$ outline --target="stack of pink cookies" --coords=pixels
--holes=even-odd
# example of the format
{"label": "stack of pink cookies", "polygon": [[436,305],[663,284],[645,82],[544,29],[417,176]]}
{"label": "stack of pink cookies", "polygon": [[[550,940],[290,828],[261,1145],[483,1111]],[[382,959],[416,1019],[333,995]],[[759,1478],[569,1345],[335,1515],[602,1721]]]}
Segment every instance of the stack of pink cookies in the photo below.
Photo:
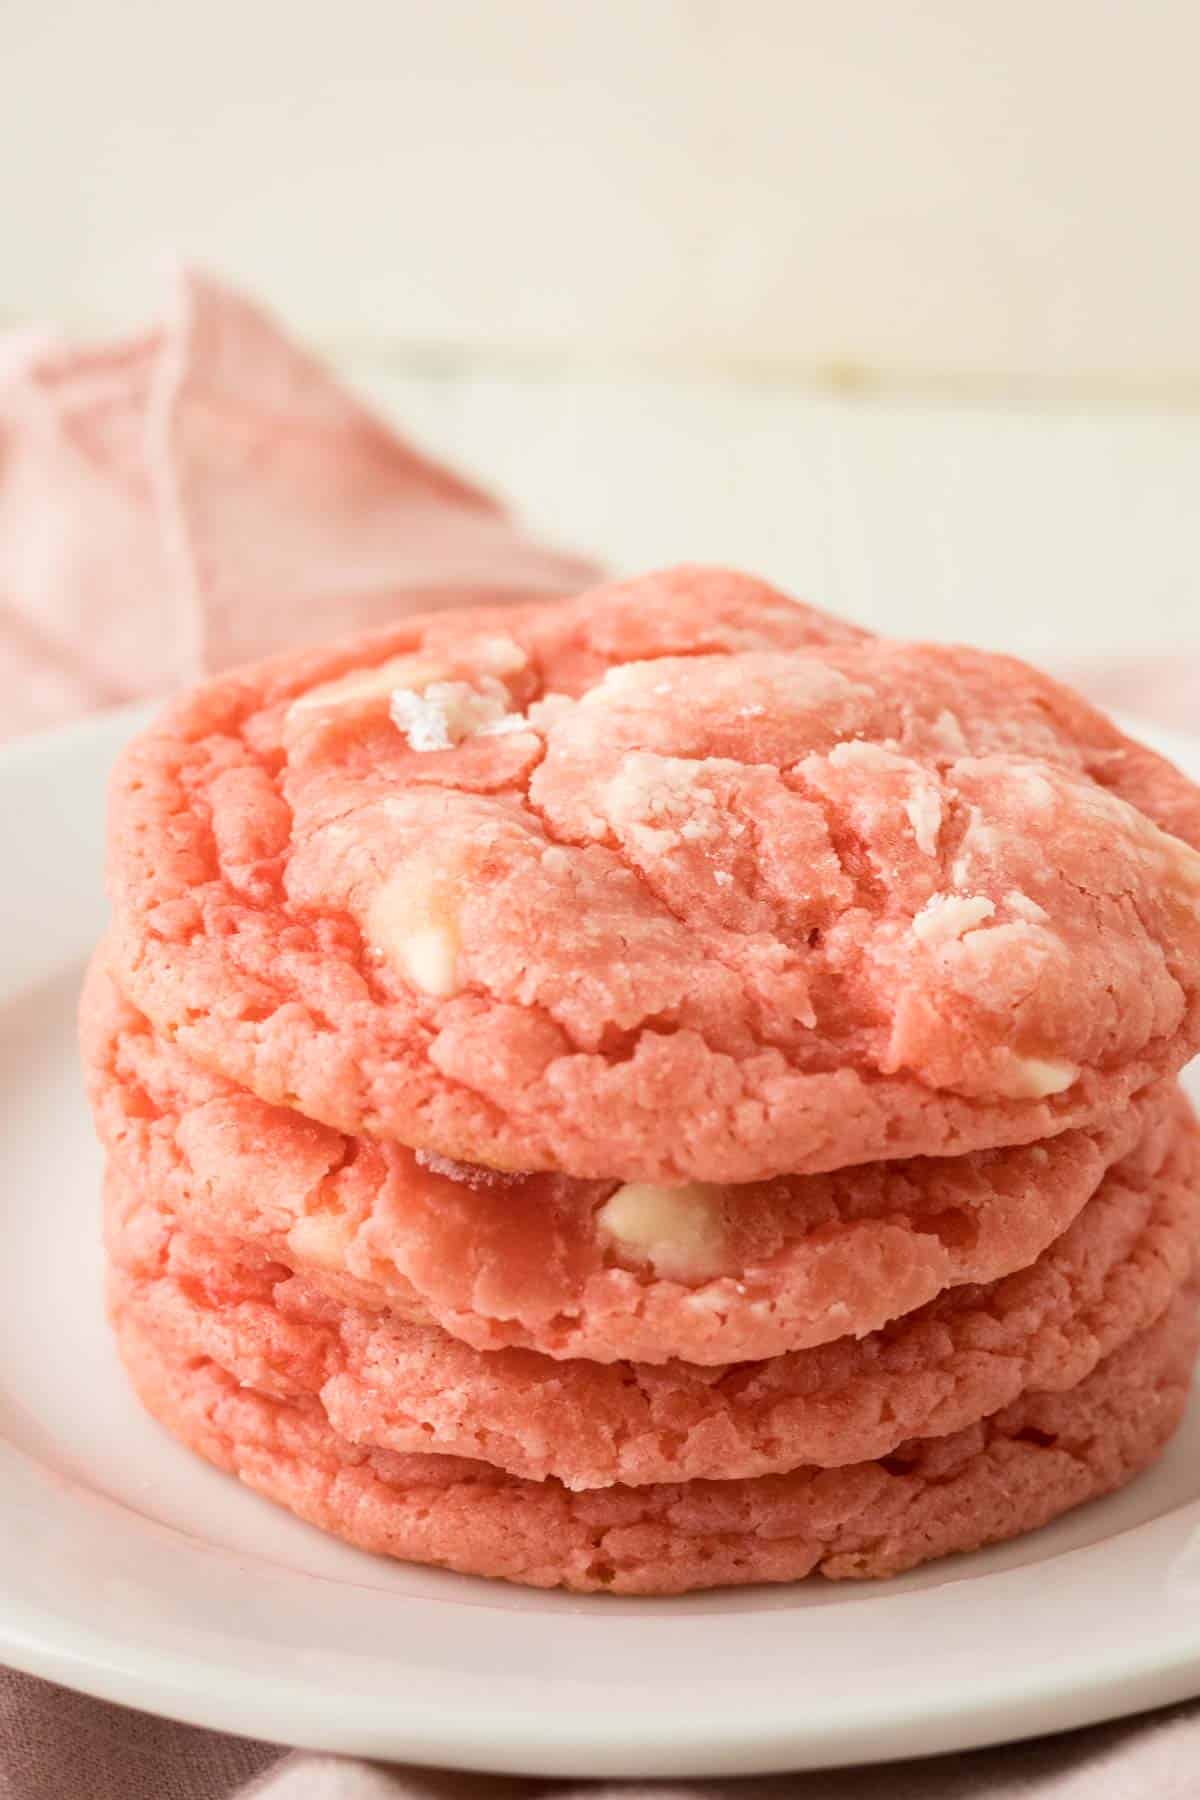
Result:
{"label": "stack of pink cookies", "polygon": [[83,1041],[95,1114],[106,1147],[110,1307],[123,1358],[144,1404],[185,1443],[314,1524],[375,1552],[538,1585],[644,1593],[803,1577],[884,1575],[1028,1530],[1130,1478],[1158,1454],[1180,1417],[1197,1341],[1193,1286],[1200,1219],[1200,1135],[1174,1079],[1200,1037],[1200,791],[1047,677],[996,655],[875,640],[743,576],[687,568],[542,607],[439,614],[366,639],[257,666],[191,693],[125,754],[113,790],[110,869],[114,919],[83,998]]}

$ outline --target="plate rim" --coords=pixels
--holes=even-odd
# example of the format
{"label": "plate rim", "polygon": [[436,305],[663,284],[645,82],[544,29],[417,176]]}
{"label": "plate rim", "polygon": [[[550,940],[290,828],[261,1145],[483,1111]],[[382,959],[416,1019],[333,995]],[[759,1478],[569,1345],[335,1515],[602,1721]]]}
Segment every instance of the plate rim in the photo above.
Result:
{"label": "plate rim", "polygon": [[[312,1680],[255,1674],[252,1695],[213,1660],[166,1653],[83,1628],[75,1649],[56,1643],[50,1614],[10,1600],[0,1618],[0,1661],[89,1695],[183,1723],[301,1749],[477,1772],[568,1779],[590,1776],[617,1779],[758,1775],[881,1763],[979,1749],[1017,1739],[1067,1731],[1175,1703],[1200,1693],[1200,1613],[1181,1621],[1171,1636],[1133,1659],[1127,1650],[1082,1650],[1049,1675],[1035,1667],[997,1682],[991,1675],[932,1698],[912,1684],[875,1698],[868,1715],[852,1702],[822,1717],[798,1711],[781,1723],[779,1704],[766,1700],[732,1720],[688,1719],[675,1710],[654,1730],[624,1727],[619,1740],[604,1722],[590,1736],[574,1715],[566,1727],[551,1711],[462,1713],[452,1695],[438,1705],[405,1707],[403,1696],[389,1696],[383,1721],[379,1697],[342,1692],[314,1704]],[[1186,1513],[1200,1531],[1200,1500],[1051,1560],[1060,1570],[1075,1559],[1099,1557],[1117,1539],[1148,1532]],[[205,1543],[162,1521],[142,1518],[157,1533],[232,1563],[246,1560],[235,1551]],[[38,1480],[45,1479],[34,1459],[6,1444],[0,1447],[0,1482],[10,1456],[25,1462]],[[104,1507],[137,1520],[134,1510],[105,1497]],[[1027,1575],[1028,1564],[990,1578]],[[649,1629],[676,1622],[648,1616]],[[296,1580],[324,1579],[288,1569]],[[441,1606],[434,1600],[402,1604]]]}

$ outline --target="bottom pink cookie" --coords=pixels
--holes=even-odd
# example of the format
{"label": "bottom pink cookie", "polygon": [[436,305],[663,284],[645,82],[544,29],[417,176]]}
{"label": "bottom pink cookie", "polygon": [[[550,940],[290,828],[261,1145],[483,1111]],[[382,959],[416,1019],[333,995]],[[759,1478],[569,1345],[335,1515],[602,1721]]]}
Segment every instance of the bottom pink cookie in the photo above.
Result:
{"label": "bottom pink cookie", "polygon": [[883,1460],[830,1470],[800,1469],[784,1475],[572,1493],[555,1480],[534,1483],[461,1458],[402,1454],[355,1446],[335,1433],[318,1401],[282,1401],[246,1389],[215,1363],[169,1354],[129,1316],[114,1317],[121,1353],[138,1394],[150,1412],[189,1447],[307,1521],[367,1551],[535,1586],[635,1594],[672,1594],[700,1588],[795,1580],[815,1572],[834,1579],[893,1575],[935,1558],[1017,1536],[1127,1482],[1155,1458],[1175,1429],[1184,1408],[1198,1336],[1194,1293],[1184,1292],[1153,1327],[1134,1338],[1075,1388],[1063,1393],[1025,1395],[994,1417],[943,1439],[911,1441]]}

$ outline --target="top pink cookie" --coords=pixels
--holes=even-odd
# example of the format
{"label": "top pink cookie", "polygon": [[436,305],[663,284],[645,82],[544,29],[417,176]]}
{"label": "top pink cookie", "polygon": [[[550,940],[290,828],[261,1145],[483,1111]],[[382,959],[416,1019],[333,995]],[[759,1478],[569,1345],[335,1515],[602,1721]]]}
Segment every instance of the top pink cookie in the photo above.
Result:
{"label": "top pink cookie", "polygon": [[747,1181],[861,1161],[1025,1142],[1091,1121],[1184,1061],[1200,1041],[1200,790],[1072,694],[1020,663],[981,652],[874,640],[739,574],[682,568],[555,605],[436,615],[330,650],[281,658],[197,689],[125,753],[114,783],[110,862],[118,974],[136,1004],[193,1056],[275,1104],[467,1162],[629,1179]]}

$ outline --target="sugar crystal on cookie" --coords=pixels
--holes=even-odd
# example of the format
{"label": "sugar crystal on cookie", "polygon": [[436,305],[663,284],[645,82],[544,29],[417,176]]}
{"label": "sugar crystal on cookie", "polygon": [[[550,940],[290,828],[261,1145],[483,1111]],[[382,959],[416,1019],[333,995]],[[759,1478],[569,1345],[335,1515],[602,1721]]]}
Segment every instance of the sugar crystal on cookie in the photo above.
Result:
{"label": "sugar crystal on cookie", "polygon": [[451,875],[432,853],[414,855],[377,889],[367,909],[367,936],[372,947],[414,986],[432,997],[445,997],[457,991],[460,941]]}
{"label": "sugar crystal on cookie", "polygon": [[390,692],[389,717],[414,751],[427,752],[449,749],[471,737],[481,735],[497,735],[526,728],[527,721],[510,710],[510,695],[501,685],[486,678],[475,688],[464,682],[434,682],[421,689],[398,687]]}

